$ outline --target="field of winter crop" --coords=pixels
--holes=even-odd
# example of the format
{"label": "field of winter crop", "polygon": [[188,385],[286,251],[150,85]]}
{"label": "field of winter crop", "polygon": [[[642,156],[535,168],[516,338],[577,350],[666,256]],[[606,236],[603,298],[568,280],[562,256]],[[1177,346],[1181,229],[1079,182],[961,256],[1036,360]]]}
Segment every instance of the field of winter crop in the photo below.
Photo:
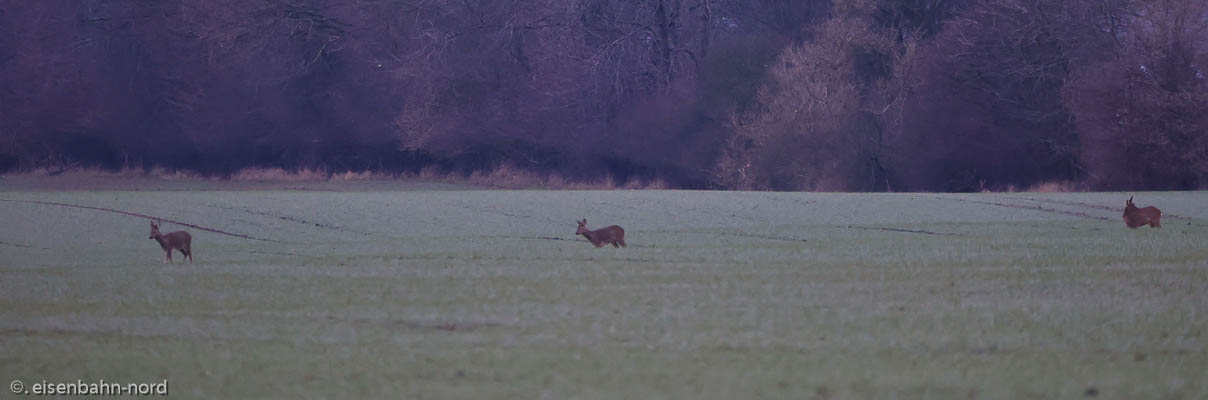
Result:
{"label": "field of winter crop", "polygon": [[[76,191],[9,178],[0,183],[0,379],[4,382],[169,382],[171,396],[217,398],[923,398],[1048,398],[1191,399],[1208,397],[1208,192],[1112,193],[855,194],[662,191],[478,191],[450,185],[383,182],[231,188],[216,183],[153,182]],[[185,229],[193,236],[194,262],[161,263],[163,253],[149,235],[148,217],[163,219],[163,232]],[[574,231],[580,217],[593,229],[617,223],[626,230],[627,248],[594,248]],[[1120,215],[1127,197],[1164,211],[1161,229],[1124,227]]]}

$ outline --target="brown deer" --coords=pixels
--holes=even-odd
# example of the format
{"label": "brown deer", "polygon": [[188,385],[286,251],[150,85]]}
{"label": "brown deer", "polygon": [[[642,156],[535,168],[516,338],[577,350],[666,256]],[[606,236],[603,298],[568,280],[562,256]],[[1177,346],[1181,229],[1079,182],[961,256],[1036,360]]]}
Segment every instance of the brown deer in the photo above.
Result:
{"label": "brown deer", "polygon": [[153,239],[157,241],[165,252],[165,262],[172,263],[172,250],[179,250],[191,263],[192,259],[191,254],[191,235],[185,231],[178,231],[165,234],[161,234],[159,230],[159,225],[153,221],[151,223],[151,231],[149,239]]}
{"label": "brown deer", "polygon": [[1146,225],[1155,228],[1160,228],[1161,211],[1157,207],[1150,206],[1143,208],[1137,208],[1130,197],[1126,202],[1126,207],[1123,214],[1124,221],[1129,228],[1135,228]]}
{"label": "brown deer", "polygon": [[581,221],[576,221],[578,224],[576,235],[581,235],[588,239],[597,249],[606,244],[611,244],[615,247],[625,247],[624,235],[624,231],[621,227],[614,225],[597,230],[589,230],[586,226],[586,218]]}

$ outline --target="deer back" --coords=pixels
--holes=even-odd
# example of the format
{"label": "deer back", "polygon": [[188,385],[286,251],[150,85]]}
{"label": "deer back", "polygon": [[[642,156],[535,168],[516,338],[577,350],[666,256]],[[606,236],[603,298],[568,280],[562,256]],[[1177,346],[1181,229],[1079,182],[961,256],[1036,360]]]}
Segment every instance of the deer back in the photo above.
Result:
{"label": "deer back", "polygon": [[592,231],[591,232],[592,236],[594,237],[593,242],[598,240],[604,242],[614,242],[619,240],[623,240],[624,234],[624,230],[620,227],[616,225],[612,225],[607,227]]}
{"label": "deer back", "polygon": [[184,247],[191,242],[191,236],[188,232],[182,231],[177,231],[162,235],[162,238],[165,245],[169,247],[176,248]]}

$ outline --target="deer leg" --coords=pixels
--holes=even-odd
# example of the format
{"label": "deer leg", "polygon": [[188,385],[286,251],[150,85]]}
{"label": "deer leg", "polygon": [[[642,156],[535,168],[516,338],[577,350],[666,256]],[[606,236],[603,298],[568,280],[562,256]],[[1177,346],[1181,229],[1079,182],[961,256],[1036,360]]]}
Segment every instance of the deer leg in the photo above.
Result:
{"label": "deer leg", "polygon": [[619,248],[618,242],[614,241],[613,240],[612,244],[614,247],[615,248]]}
{"label": "deer leg", "polygon": [[622,239],[618,241],[621,247],[626,247],[626,244],[623,239]]}

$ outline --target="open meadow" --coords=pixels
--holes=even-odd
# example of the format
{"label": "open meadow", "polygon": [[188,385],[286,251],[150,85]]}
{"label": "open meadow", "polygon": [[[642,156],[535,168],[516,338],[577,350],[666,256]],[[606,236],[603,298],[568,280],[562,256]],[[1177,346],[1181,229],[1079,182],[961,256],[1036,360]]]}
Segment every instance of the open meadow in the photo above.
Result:
{"label": "open meadow", "polygon": [[[1200,399],[1208,396],[1208,192],[1071,193],[877,194],[668,191],[479,190],[450,184],[359,182],[228,187],[218,183],[140,181],[109,185],[58,184],[51,178],[6,177],[0,184],[0,379],[7,382],[159,382],[167,378],[173,398],[680,398],[685,399],[1014,398]],[[164,263],[145,216],[161,218],[164,232],[184,229],[192,233],[195,262]],[[628,248],[594,248],[574,231],[580,217],[594,230],[615,223],[625,228]],[[1164,210],[1161,228],[1126,229],[1120,213],[1128,197]]]}

